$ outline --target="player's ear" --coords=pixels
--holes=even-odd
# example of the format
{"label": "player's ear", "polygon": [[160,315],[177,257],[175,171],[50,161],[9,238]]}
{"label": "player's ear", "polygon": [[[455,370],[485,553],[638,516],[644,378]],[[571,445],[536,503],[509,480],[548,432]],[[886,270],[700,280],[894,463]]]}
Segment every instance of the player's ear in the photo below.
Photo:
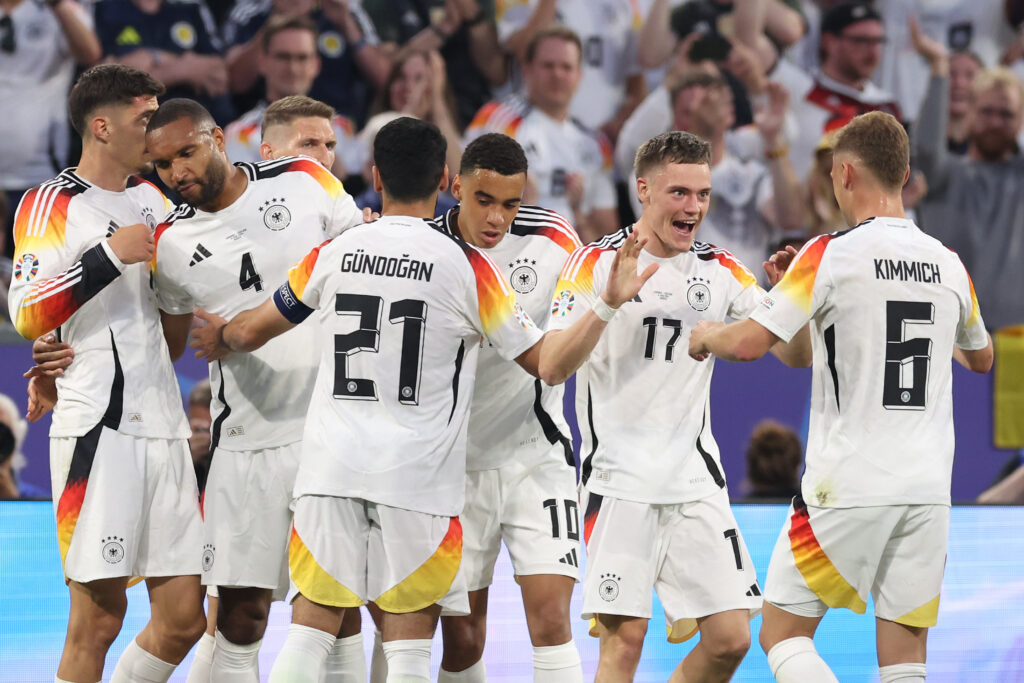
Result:
{"label": "player's ear", "polygon": [[211,133],[216,149],[220,152],[225,152],[225,138],[223,129],[217,125]]}
{"label": "player's ear", "polygon": [[375,192],[382,195],[383,189],[383,183],[382,183],[379,171],[375,164],[371,169],[372,181],[372,185]]}
{"label": "player's ear", "polygon": [[910,176],[910,170],[909,166],[908,166],[905,172],[905,174],[904,178],[902,182],[902,186],[905,186],[909,180]]}
{"label": "player's ear", "polygon": [[273,158],[273,150],[270,144],[266,142],[262,142],[259,148],[260,157],[264,160],[268,160]]}
{"label": "player's ear", "polygon": [[647,203],[650,193],[650,188],[645,177],[636,178],[636,183],[637,195],[642,205]]}
{"label": "player's ear", "polygon": [[109,119],[101,115],[94,115],[90,120],[89,125],[89,129],[93,137],[100,141],[107,141],[110,137]]}
{"label": "player's ear", "polygon": [[449,183],[449,170],[447,164],[444,165],[442,176],[439,185],[439,191],[441,192],[445,191],[448,187]]}
{"label": "player's ear", "polygon": [[451,181],[451,194],[457,201],[461,202],[462,200],[461,193],[462,195],[461,178],[461,174],[456,174]]}

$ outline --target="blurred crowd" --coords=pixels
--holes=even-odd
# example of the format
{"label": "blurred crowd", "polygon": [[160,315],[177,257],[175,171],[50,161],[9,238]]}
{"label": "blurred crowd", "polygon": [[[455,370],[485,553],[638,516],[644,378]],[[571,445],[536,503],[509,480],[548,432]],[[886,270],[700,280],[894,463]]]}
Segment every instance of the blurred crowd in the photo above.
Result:
{"label": "blurred crowd", "polygon": [[[912,135],[912,172],[903,197],[921,227],[958,252],[970,271],[986,319],[1004,350],[997,365],[996,400],[1024,407],[1024,195],[1021,128],[1024,115],[1024,0],[741,0],[81,0],[0,0],[0,296],[20,263],[13,261],[13,217],[22,193],[75,162],[76,151],[66,115],[66,97],[77,70],[106,60],[146,70],[168,86],[168,94],[202,101],[225,130],[232,161],[257,161],[263,113],[268,104],[288,95],[307,94],[333,107],[337,152],[334,170],[361,206],[380,206],[368,182],[370,145],[377,130],[398,115],[414,116],[435,123],[449,141],[448,166],[458,168],[461,147],[483,132],[504,132],[521,141],[530,165],[527,201],[559,211],[572,221],[586,243],[631,221],[637,208],[632,166],[636,148],[651,136],[674,129],[691,131],[712,141],[712,205],[697,237],[729,250],[753,270],[780,245],[798,245],[811,236],[847,228],[832,193],[831,134],[857,114],[879,109],[900,117]],[[1024,446],[1024,430],[1015,407],[1001,422],[997,405],[996,443],[1012,449]],[[439,213],[452,204],[450,196],[439,201]]]}

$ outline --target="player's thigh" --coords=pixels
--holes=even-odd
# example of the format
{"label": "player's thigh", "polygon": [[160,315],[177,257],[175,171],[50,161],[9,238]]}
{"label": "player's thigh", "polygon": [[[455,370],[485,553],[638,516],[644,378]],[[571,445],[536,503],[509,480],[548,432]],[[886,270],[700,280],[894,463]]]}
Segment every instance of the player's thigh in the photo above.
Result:
{"label": "player's thigh", "polygon": [[186,439],[140,439],[146,450],[146,513],[144,517],[137,561],[138,575],[148,577],[197,575],[201,574],[202,548],[202,524],[196,478]]}
{"label": "player's thigh", "polygon": [[936,624],[948,542],[949,508],[941,505],[914,505],[903,507],[902,513],[885,546],[872,590],[876,617],[912,628],[928,628]]}
{"label": "player's thigh", "polygon": [[[649,619],[652,612],[651,590],[663,559],[662,550],[658,545],[658,517],[655,506],[601,495],[584,490],[581,501],[585,512],[585,534],[587,538],[587,560],[583,588],[583,617],[589,619],[601,614]],[[592,621],[592,635],[596,633]]]}
{"label": "player's thigh", "polygon": [[436,604],[453,616],[469,614],[469,609],[465,579],[461,571],[462,531],[459,517],[447,517],[375,504],[369,507],[370,518],[373,522],[368,545],[367,586],[369,598],[387,613],[410,613],[425,610]]}
{"label": "player's thigh", "polygon": [[578,580],[581,527],[580,523],[575,472],[562,461],[547,458],[526,466],[511,465],[500,470],[501,477],[502,501],[501,534],[508,550],[516,576],[543,575],[556,575]]}
{"label": "player's thigh", "polygon": [[366,502],[360,499],[306,495],[295,500],[293,527],[289,544],[289,566],[291,579],[296,589],[306,600],[320,605],[338,608],[358,607],[367,601],[367,548],[370,536],[370,524]]}
{"label": "player's thigh", "polygon": [[749,619],[757,615],[762,605],[761,591],[757,582],[756,571],[742,535],[731,509],[726,490],[697,501],[671,506],[659,506],[659,544],[665,548],[665,556],[654,586],[665,612],[668,638],[671,642],[680,642],[696,634],[699,619],[726,612],[744,612]]}
{"label": "player's thigh", "polygon": [[282,599],[288,587],[287,553],[292,519],[290,504],[301,444],[297,443],[275,448],[247,451],[228,451],[220,449],[213,460],[206,488],[204,511],[203,582],[208,585],[266,588],[275,591],[274,599]]}
{"label": "player's thigh", "polygon": [[502,505],[499,470],[494,469],[466,472],[466,498],[463,510],[459,517],[462,528],[462,568],[469,591],[476,591],[488,587],[492,584],[494,566],[500,550]]}
{"label": "player's thigh", "polygon": [[775,546],[766,578],[765,599],[784,610],[802,617],[819,618],[830,608],[847,608],[859,614],[864,613],[886,543],[900,514],[890,507],[856,508],[821,508],[806,506],[799,496],[793,502],[788,517]]}
{"label": "player's thigh", "polygon": [[205,622],[199,578],[195,575],[147,578],[146,582],[150,603],[152,620],[160,624],[184,630],[195,626],[197,622]]}

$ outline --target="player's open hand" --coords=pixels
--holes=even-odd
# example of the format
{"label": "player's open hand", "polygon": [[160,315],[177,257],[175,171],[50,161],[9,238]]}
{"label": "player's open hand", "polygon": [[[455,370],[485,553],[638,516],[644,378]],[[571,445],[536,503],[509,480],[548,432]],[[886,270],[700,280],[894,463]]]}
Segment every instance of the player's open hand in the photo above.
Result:
{"label": "player's open hand", "polygon": [[31,422],[35,422],[52,409],[57,401],[57,392],[55,378],[46,376],[33,376],[29,381],[27,390],[28,400],[26,419]]}
{"label": "player's open hand", "polygon": [[108,244],[122,264],[130,264],[149,261],[155,251],[155,239],[152,229],[145,224],[139,223],[119,228],[108,240]]}
{"label": "player's open hand", "polygon": [[194,312],[195,317],[203,322],[204,324],[194,326],[191,331],[190,348],[196,349],[195,357],[211,362],[221,359],[231,351],[223,342],[222,331],[227,322],[224,318],[197,308]]}
{"label": "player's open hand", "polygon": [[611,267],[610,275],[602,297],[609,306],[616,308],[635,297],[646,282],[651,278],[658,268],[658,264],[650,264],[642,273],[638,274],[638,258],[647,242],[647,238],[640,238],[635,230],[628,237],[625,242],[617,251]]}
{"label": "player's open hand", "polygon": [[711,331],[725,324],[722,322],[716,322],[705,320],[701,320],[692,330],[690,336],[688,353],[692,359],[699,361],[704,361],[711,355],[704,342],[706,335]]}
{"label": "player's open hand", "polygon": [[22,375],[26,378],[30,378],[38,376],[45,376],[58,377],[63,375],[65,369],[73,362],[74,352],[69,344],[56,341],[55,333],[48,333],[34,340],[32,349],[33,361],[37,364]]}
{"label": "player's open hand", "polygon": [[782,278],[798,252],[796,248],[790,245],[772,255],[768,260],[762,263],[765,272],[768,278],[770,285],[774,287]]}

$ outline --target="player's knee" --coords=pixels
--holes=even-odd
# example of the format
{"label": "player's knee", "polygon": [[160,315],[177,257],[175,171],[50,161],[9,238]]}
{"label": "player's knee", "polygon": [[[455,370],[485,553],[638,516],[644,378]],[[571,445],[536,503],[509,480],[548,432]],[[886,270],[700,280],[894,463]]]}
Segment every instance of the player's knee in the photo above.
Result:
{"label": "player's knee", "polygon": [[473,665],[482,658],[485,644],[486,627],[476,623],[472,618],[466,617],[445,618],[443,625],[444,647],[442,667],[449,671],[460,671]]}
{"label": "player's knee", "polygon": [[569,641],[572,636],[570,622],[569,605],[556,600],[552,600],[535,607],[530,617],[531,634],[534,645],[539,647],[560,645]]}
{"label": "player's knee", "polygon": [[165,645],[169,652],[178,655],[184,656],[201,637],[206,630],[207,620],[201,609],[196,610],[183,610],[179,613],[162,618],[159,623],[153,622],[153,627],[157,638]]}
{"label": "player's knee", "polygon": [[748,651],[751,643],[749,629],[744,629],[722,634],[718,634],[713,638],[705,640],[705,646],[710,657],[721,665],[731,667],[738,665],[743,659]]}
{"label": "player's knee", "polygon": [[269,597],[255,592],[244,594],[238,591],[222,590],[218,614],[217,628],[230,642],[242,645],[253,643],[261,639],[266,629],[269,613]]}
{"label": "player's knee", "polygon": [[124,613],[114,613],[98,610],[86,619],[73,619],[69,622],[68,639],[78,647],[93,652],[107,652],[121,631]]}
{"label": "player's knee", "polygon": [[[624,622],[615,629],[613,634],[607,638],[602,640],[602,651],[607,650],[607,655],[613,658],[620,667],[634,667],[640,660],[647,628],[647,621],[638,619]],[[602,652],[603,659],[606,652]]]}

